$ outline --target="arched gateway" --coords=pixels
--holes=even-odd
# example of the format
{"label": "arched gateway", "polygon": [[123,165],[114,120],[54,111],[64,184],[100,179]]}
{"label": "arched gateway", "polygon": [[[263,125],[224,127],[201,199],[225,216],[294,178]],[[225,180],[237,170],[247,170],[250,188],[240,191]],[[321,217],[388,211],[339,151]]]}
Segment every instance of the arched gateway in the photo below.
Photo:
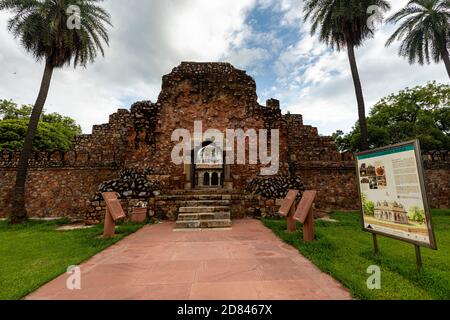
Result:
{"label": "arched gateway", "polygon": [[[305,168],[338,168],[333,181],[345,181],[354,171],[351,162],[348,172],[342,170],[345,166],[338,161],[323,161],[323,154],[330,155],[329,159],[341,159],[332,138],[319,136],[317,129],[304,125],[302,115],[282,114],[279,101],[270,98],[264,106],[258,103],[255,80],[244,71],[239,70],[227,63],[206,63],[184,62],[163,78],[161,92],[156,103],[147,101],[135,103],[130,110],[112,116],[110,125],[95,128],[92,137],[86,138],[76,148],[83,148],[89,144],[98,146],[100,133],[105,145],[111,143],[107,138],[111,135],[116,141],[113,148],[123,160],[123,167],[141,170],[150,169],[150,178],[159,181],[162,187],[157,196],[150,201],[149,213],[161,217],[178,221],[178,227],[230,227],[232,218],[240,218],[260,212],[277,212],[277,198],[282,197],[291,180],[298,176],[305,176],[310,186],[320,191],[320,186],[326,186],[328,192],[333,188],[334,199],[355,199],[358,190],[331,185],[326,179],[331,175],[322,176],[319,172],[305,171]],[[267,148],[265,156],[274,158],[277,162],[276,171],[270,176],[260,176],[264,169],[271,165],[261,161],[261,137],[266,139]],[[191,161],[173,161],[174,149],[181,141],[177,132],[191,139],[185,145],[187,149],[178,153],[191,155]],[[258,190],[263,190],[268,198],[253,196],[249,188],[256,179],[264,184]],[[222,135],[227,144],[220,144],[208,134],[211,130]],[[229,162],[229,149],[234,149],[234,161]],[[279,148],[278,155],[272,154],[276,143]],[[273,179],[277,184],[267,185],[267,179]],[[228,137],[231,129],[237,136]],[[258,152],[255,158],[252,153],[255,147]],[[241,155],[246,159],[239,162]],[[316,204],[321,205],[320,197]]]}
{"label": "arched gateway", "polygon": [[223,150],[210,141],[204,141],[201,146],[196,149],[192,150],[191,164],[192,178],[194,188],[223,188],[224,184],[225,159],[225,155]]}
{"label": "arched gateway", "polygon": [[[230,226],[230,218],[240,218],[257,213],[269,213],[277,211],[277,200],[289,186],[289,181],[300,176],[308,187],[320,192],[316,204],[319,209],[356,209],[357,188],[353,181],[355,176],[354,161],[343,161],[332,138],[319,136],[317,129],[303,124],[302,115],[282,114],[279,101],[270,98],[264,106],[258,102],[255,80],[243,70],[239,70],[227,63],[207,63],[183,62],[162,79],[161,92],[156,102],[143,101],[133,104],[129,110],[123,109],[110,116],[109,123],[95,126],[90,134],[77,137],[68,153],[78,155],[73,161],[51,159],[46,155],[35,156],[31,162],[30,177],[33,183],[28,184],[27,205],[29,212],[41,217],[60,217],[62,212],[77,218],[85,217],[87,223],[97,223],[103,220],[105,208],[97,193],[104,190],[120,192],[126,212],[132,212],[137,203],[148,203],[149,214],[165,219],[176,220],[181,217],[187,219],[180,226],[192,227]],[[245,163],[220,163],[220,145],[211,148],[210,137],[194,137],[197,121],[202,123],[201,133],[213,130],[226,134],[228,129],[242,131],[245,143],[243,148],[234,138],[235,152],[244,151]],[[260,137],[261,130],[266,130],[268,141],[276,135],[274,130],[278,130],[279,139],[278,170],[271,176],[261,176],[262,169],[269,167],[251,156],[249,144],[252,129]],[[0,151],[0,182],[6,192],[0,193],[0,209],[9,207],[9,189],[13,187],[10,176],[18,162],[18,155]],[[173,139],[173,134],[178,130],[191,134],[192,140],[186,150],[200,156],[200,163],[174,162],[172,158],[174,148],[179,141]],[[257,189],[265,194],[259,198],[253,195],[249,187],[255,187],[254,180],[261,184]],[[65,196],[55,196],[54,180],[66,187],[57,190]],[[113,160],[98,155],[114,154]],[[82,160],[82,155],[89,155],[88,161]],[[270,147],[267,156],[272,156]],[[196,143],[201,145],[196,151]],[[6,214],[1,210],[0,217]]]}
{"label": "arched gateway", "polygon": [[[278,197],[288,185],[287,181],[298,174],[296,165],[311,161],[320,161],[323,154],[331,154],[335,160],[340,156],[332,139],[319,136],[317,129],[303,125],[302,115],[282,114],[279,101],[272,99],[268,100],[265,106],[259,104],[256,92],[256,82],[245,71],[239,70],[227,63],[204,63],[184,62],[163,78],[162,89],[157,102],[144,107],[137,105],[131,110],[134,119],[138,119],[139,126],[134,125],[134,129],[132,157],[128,156],[128,163],[136,167],[149,166],[155,170],[155,176],[164,177],[165,188],[153,203],[151,210],[172,219],[178,219],[180,227],[193,227],[230,226],[230,218],[241,218],[255,213],[255,210],[273,212],[277,210],[276,199],[267,199],[263,206],[258,198],[250,195],[248,190],[249,183],[255,179],[278,178],[278,186],[269,186],[274,197]],[[177,164],[172,161],[173,149],[180,142],[174,133],[178,130],[190,136],[191,163]],[[277,161],[276,169],[271,176],[260,176],[264,169],[271,165],[261,161],[262,136],[266,138],[267,151],[265,155]],[[222,144],[213,142],[206,133],[212,130],[221,133],[228,144],[225,149]],[[234,149],[234,161],[229,162],[228,153],[230,149]],[[227,134],[232,129],[237,135],[231,139]],[[272,154],[276,143],[278,147],[278,154]],[[237,161],[242,153],[245,161]],[[252,153],[254,149],[258,151],[255,158]],[[202,216],[207,219],[212,221],[202,221]]]}

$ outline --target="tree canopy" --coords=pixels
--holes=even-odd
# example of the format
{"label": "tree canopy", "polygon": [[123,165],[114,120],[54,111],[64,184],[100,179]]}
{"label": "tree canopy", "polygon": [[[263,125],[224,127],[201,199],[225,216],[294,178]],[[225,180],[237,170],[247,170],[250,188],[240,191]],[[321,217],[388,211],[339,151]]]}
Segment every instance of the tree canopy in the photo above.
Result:
{"label": "tree canopy", "polygon": [[[431,82],[426,85],[409,88],[384,98],[373,107],[367,120],[370,147],[375,148],[415,139],[420,140],[422,149],[426,151],[439,150],[450,150],[450,85]],[[341,151],[350,151],[355,152],[361,150],[359,125],[357,123],[351,132],[346,134],[340,130],[333,135]]]}
{"label": "tree canopy", "polygon": [[[71,143],[75,136],[81,134],[81,129],[74,119],[55,113],[48,114],[43,112],[38,128],[36,137],[33,146],[34,150],[50,150],[48,151],[59,150],[65,151],[71,148]],[[28,125],[32,110],[32,106],[28,105],[23,105],[19,106],[14,102],[6,100],[0,100],[0,150],[6,149],[13,150],[20,150],[22,149]]]}
{"label": "tree canopy", "polygon": [[[14,0],[0,0],[0,10],[10,10],[14,15],[8,22],[8,28],[15,38],[19,39],[23,47],[39,61],[44,60],[53,67],[62,67],[69,64],[85,66],[90,62],[94,61],[98,53],[104,54],[103,42],[108,44],[109,40],[107,26],[112,26],[109,13],[98,4],[104,0],[66,0],[62,1]],[[80,20],[78,26],[76,21],[75,16]]]}
{"label": "tree canopy", "polygon": [[373,36],[373,31],[370,27],[368,21],[372,15],[370,8],[377,8],[380,14],[390,9],[390,5],[387,1],[381,0],[306,0],[304,3],[304,21],[311,21],[311,35],[318,34],[320,41],[330,47],[339,51],[346,48],[349,60],[352,77],[354,84],[358,110],[361,147],[368,150],[368,137],[367,126],[365,118],[366,114],[366,109],[363,91],[356,59],[355,48],[363,45],[364,41]]}
{"label": "tree canopy", "polygon": [[401,41],[399,55],[407,58],[411,64],[417,62],[422,65],[433,60],[438,64],[442,59],[445,64],[450,78],[450,60],[448,50],[450,42],[450,0],[413,0],[408,2],[407,6],[396,13],[387,20],[389,22],[398,23],[399,27],[388,40],[386,45],[388,46],[397,40]]}
{"label": "tree canopy", "polygon": [[30,116],[17,168],[10,219],[13,224],[21,223],[27,220],[27,211],[25,205],[25,193],[29,159],[33,150],[36,146],[36,138],[39,134],[39,124],[48,94],[53,74],[55,68],[72,65],[76,68],[78,65],[86,67],[89,62],[93,62],[99,53],[104,54],[104,44],[108,45],[109,41],[107,26],[112,26],[109,13],[99,5],[104,0],[0,0],[0,10],[10,11],[13,15],[8,21],[8,31],[21,42],[22,47],[38,61],[45,61],[45,66],[38,95]]}
{"label": "tree canopy", "polygon": [[340,50],[350,45],[357,47],[361,46],[366,39],[373,37],[373,30],[370,29],[367,22],[372,13],[367,9],[371,7],[377,7],[382,13],[390,9],[390,5],[388,1],[380,0],[306,0],[304,6],[304,21],[310,20],[312,24],[311,27],[311,35],[318,33],[320,41],[335,49]]}

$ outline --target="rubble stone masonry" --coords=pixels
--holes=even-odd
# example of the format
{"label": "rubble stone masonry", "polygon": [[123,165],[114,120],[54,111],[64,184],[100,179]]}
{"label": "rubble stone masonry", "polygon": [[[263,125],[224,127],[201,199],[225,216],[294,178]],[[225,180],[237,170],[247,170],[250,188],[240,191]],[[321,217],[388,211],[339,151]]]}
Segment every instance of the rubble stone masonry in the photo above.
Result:
{"label": "rubble stone masonry", "polygon": [[[302,115],[282,115],[279,101],[270,98],[264,107],[257,102],[256,84],[252,77],[226,63],[200,63],[184,62],[163,78],[162,89],[156,104],[149,101],[137,102],[128,110],[123,109],[110,116],[109,123],[93,127],[92,134],[79,136],[74,141],[72,150],[65,152],[37,152],[32,156],[26,194],[26,204],[30,215],[38,217],[71,217],[83,219],[89,212],[98,216],[91,217],[93,221],[102,220],[98,215],[104,208],[95,196],[101,184],[119,178],[122,169],[145,170],[149,179],[157,181],[161,188],[158,195],[171,194],[195,188],[195,166],[173,164],[171,160],[172,150],[177,143],[172,140],[172,132],[177,129],[187,129],[194,133],[194,121],[203,121],[203,130],[218,129],[225,133],[226,129],[280,130],[280,166],[279,177],[300,177],[305,187],[319,192],[316,206],[318,210],[358,210],[355,161],[352,154],[340,154],[332,138],[320,136],[317,129],[304,124]],[[437,152],[424,155],[425,171],[431,205],[436,208],[448,208],[450,204],[450,165],[448,153]],[[238,199],[248,199],[249,206],[262,203],[248,196],[248,184],[258,176],[263,165],[225,165],[224,172],[224,187]],[[19,153],[3,150],[0,154],[0,217],[8,216]],[[125,205],[130,205],[144,199],[124,199]],[[275,204],[277,199],[269,199],[266,203]],[[246,214],[234,213],[233,217],[242,217]]]}

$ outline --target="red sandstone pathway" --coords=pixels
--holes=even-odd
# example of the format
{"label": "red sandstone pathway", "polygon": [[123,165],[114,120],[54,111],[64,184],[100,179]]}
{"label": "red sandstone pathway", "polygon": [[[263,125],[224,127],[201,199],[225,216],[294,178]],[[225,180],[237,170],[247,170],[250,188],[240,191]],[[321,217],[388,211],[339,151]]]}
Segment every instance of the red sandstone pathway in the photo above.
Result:
{"label": "red sandstone pathway", "polygon": [[322,272],[293,248],[285,244],[257,220],[234,221],[233,230],[193,232],[173,232],[174,224],[168,223],[145,227],[136,233],[92,258],[81,266],[82,274],[82,290],[70,291],[66,289],[67,275],[62,275],[26,298],[28,299],[89,300],[190,300],[273,300],[286,299],[290,300],[315,299],[351,299],[350,294],[336,281]]}

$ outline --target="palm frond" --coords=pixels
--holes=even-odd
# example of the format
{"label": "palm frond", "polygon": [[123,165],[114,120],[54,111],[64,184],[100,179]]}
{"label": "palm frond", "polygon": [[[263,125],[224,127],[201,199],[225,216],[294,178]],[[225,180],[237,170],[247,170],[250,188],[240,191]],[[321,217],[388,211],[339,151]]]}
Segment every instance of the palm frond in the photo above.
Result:
{"label": "palm frond", "polygon": [[373,32],[369,27],[367,22],[373,13],[368,12],[368,8],[372,6],[377,6],[381,12],[385,12],[391,8],[387,1],[379,0],[306,0],[304,4],[304,21],[311,21],[311,34],[318,34],[320,41],[335,49],[340,50],[350,44],[353,46],[360,46],[364,40],[373,36]]}
{"label": "palm frond", "polygon": [[444,55],[448,55],[448,49],[450,41],[450,0],[412,0],[408,2],[407,6],[388,18],[387,22],[400,24],[385,45],[389,46],[396,41],[401,41],[399,55],[405,57],[412,64],[417,62],[418,64],[430,63],[432,59],[435,62],[439,62],[443,59]]}
{"label": "palm frond", "polygon": [[[104,0],[0,0],[0,10],[8,10],[14,15],[8,22],[8,29],[21,43],[24,48],[34,56],[36,60],[47,60],[55,67],[60,67],[64,65],[85,66],[90,62],[94,61],[98,54],[104,55],[104,44],[109,45],[109,39],[107,27],[112,26],[110,14],[98,4]],[[71,5],[79,8],[81,24],[79,29],[68,28],[67,22],[70,17],[68,9]]]}

